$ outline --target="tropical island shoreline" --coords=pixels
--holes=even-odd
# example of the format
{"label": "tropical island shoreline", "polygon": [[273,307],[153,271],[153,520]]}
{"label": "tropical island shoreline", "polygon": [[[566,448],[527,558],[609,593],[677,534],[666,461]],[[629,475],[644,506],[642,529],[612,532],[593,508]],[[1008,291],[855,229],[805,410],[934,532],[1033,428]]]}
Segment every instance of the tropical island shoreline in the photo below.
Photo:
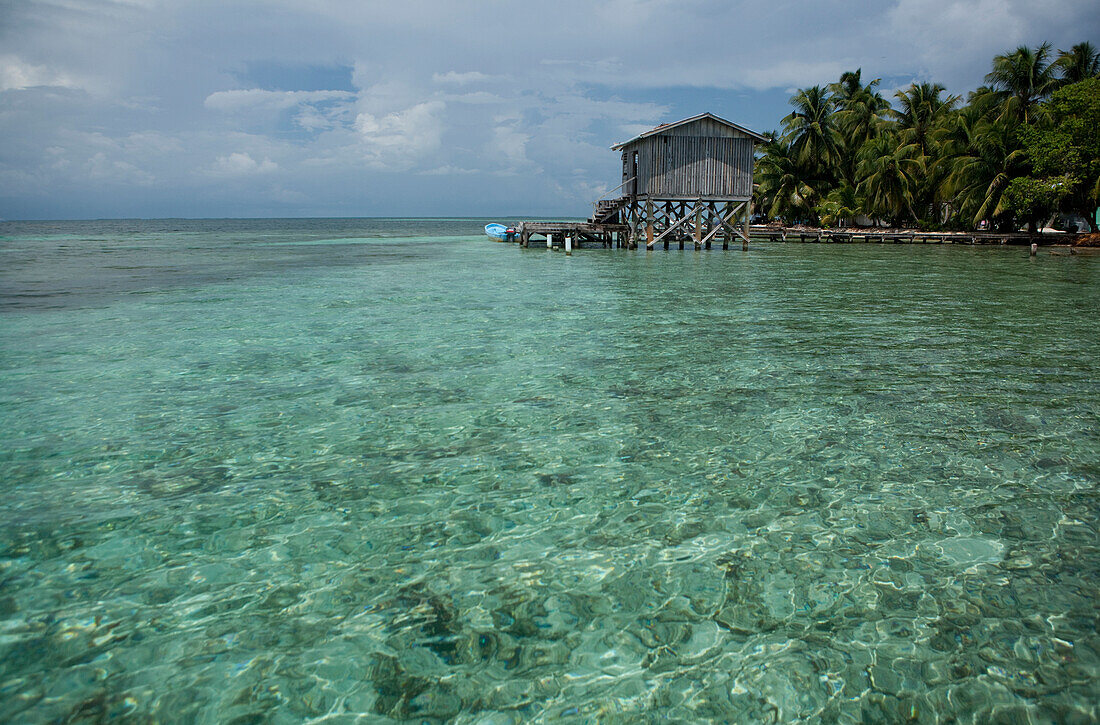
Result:
{"label": "tropical island shoreline", "polygon": [[964,97],[949,93],[943,84],[915,81],[888,99],[878,88],[883,79],[865,80],[861,68],[841,74],[838,82],[799,89],[790,99],[792,112],[782,119],[782,131],[771,131],[757,159],[753,207],[766,219],[829,228],[858,222],[922,233],[936,231],[980,232],[993,231],[1014,235],[1022,228],[1033,234],[1057,220],[1069,230],[1097,232],[1100,217],[1100,53],[1092,43],[1083,42],[1056,54],[1048,42],[1033,49],[1025,46],[994,57],[984,85]]}
{"label": "tropical island shoreline", "polygon": [[1100,233],[1053,231],[1044,231],[1032,233],[1021,231],[1009,232],[987,231],[930,231],[901,227],[854,226],[834,227],[799,224],[790,225],[770,223],[751,225],[751,234],[755,237],[766,237],[770,241],[786,242],[827,243],[958,244],[979,245],[1022,246],[1033,244],[1044,247],[1100,248]]}

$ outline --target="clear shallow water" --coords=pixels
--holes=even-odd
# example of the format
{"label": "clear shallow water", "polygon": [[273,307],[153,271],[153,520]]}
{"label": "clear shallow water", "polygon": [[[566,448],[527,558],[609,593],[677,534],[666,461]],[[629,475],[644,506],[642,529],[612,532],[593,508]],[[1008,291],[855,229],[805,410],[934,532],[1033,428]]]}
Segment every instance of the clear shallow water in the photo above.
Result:
{"label": "clear shallow water", "polygon": [[594,250],[565,255],[484,241],[481,220],[168,221],[0,223],[0,721],[135,720],[232,722],[823,721],[1096,721],[1099,700],[1100,478],[1100,258],[986,248],[758,245],[751,253]]}

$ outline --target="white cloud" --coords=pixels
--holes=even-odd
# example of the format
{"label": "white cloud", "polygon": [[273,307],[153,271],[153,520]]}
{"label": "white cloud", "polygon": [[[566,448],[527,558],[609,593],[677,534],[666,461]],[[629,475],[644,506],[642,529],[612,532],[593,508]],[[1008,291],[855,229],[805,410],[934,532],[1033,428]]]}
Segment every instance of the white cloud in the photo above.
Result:
{"label": "white cloud", "polygon": [[379,117],[363,111],[357,115],[354,126],[359,135],[360,148],[364,160],[375,168],[389,170],[408,170],[424,157],[440,148],[444,125],[442,117],[446,104],[440,101],[429,101]]}
{"label": "white cloud", "polygon": [[498,77],[476,71],[460,72],[450,71],[442,74],[436,73],[432,74],[432,79],[435,83],[444,84],[464,85],[472,83],[488,81]]}
{"label": "white cloud", "polygon": [[226,176],[243,176],[268,173],[278,170],[278,165],[266,157],[261,163],[256,161],[250,154],[242,152],[234,152],[224,156],[218,156],[211,170],[214,174]]}
{"label": "white cloud", "polygon": [[623,124],[618,127],[621,134],[620,140],[609,144],[609,146],[631,139],[654,128],[654,125],[648,124]]}
{"label": "white cloud", "polygon": [[515,169],[530,164],[526,151],[527,144],[531,138],[529,134],[521,132],[513,125],[503,125],[494,127],[489,147],[494,159],[498,164]]}
{"label": "white cloud", "polygon": [[350,101],[356,96],[351,92],[327,90],[319,91],[271,91],[259,89],[244,89],[213,92],[204,99],[204,106],[213,110],[231,113],[259,109],[266,111],[276,111],[288,109],[307,104],[315,104],[336,101]]}
{"label": "white cloud", "polygon": [[447,102],[461,103],[475,105],[481,105],[500,104],[506,102],[506,99],[498,94],[485,91],[476,91],[478,92],[464,93],[438,94],[437,99]]}
{"label": "white cloud", "polygon": [[34,65],[25,62],[16,56],[8,54],[0,57],[0,91],[23,89],[42,86],[73,88],[79,87],[79,83],[72,77],[66,73],[54,70],[42,65]]}
{"label": "white cloud", "polygon": [[85,165],[85,172],[89,178],[97,182],[132,183],[141,186],[151,185],[155,179],[152,175],[133,164],[122,160],[108,158],[106,153],[100,152],[92,156]]}
{"label": "white cloud", "polygon": [[[29,215],[84,199],[131,199],[141,194],[113,193],[126,184],[174,209],[175,200],[216,199],[217,208],[178,208],[180,214],[237,213],[236,203],[284,199],[304,213],[394,214],[409,189],[442,188],[450,206],[427,211],[477,213],[499,203],[559,213],[588,211],[584,202],[602,187],[619,183],[618,156],[607,148],[661,122],[708,110],[758,130],[776,127],[787,111],[783,89],[830,82],[844,70],[862,67],[865,78],[884,77],[884,88],[911,78],[941,82],[953,93],[963,93],[981,83],[993,55],[1048,40],[1058,49],[1100,36],[1095,0],[891,0],[885,3],[807,3],[803,0],[607,0],[594,6],[586,0],[518,5],[420,0],[414,3],[363,3],[359,0],[266,0],[246,25],[239,22],[240,7],[231,3],[175,3],[158,0],[46,0],[3,4],[0,85],[0,136],[15,141],[0,148],[0,216]],[[487,49],[485,37],[522,37],[537,27],[538,40],[519,51]],[[258,58],[277,72],[256,75]],[[211,186],[211,175],[235,182]],[[646,42],[658,30],[662,42]]]}
{"label": "white cloud", "polygon": [[967,44],[985,45],[980,40],[989,35],[999,38],[999,42],[1007,47],[1016,42],[1021,36],[1023,28],[1018,4],[1001,0],[899,0],[888,14],[892,32],[905,30],[908,37],[916,39],[919,45],[925,48],[925,55],[933,55],[947,51],[966,50]]}
{"label": "white cloud", "polygon": [[888,37],[899,39],[887,51],[887,73],[940,82],[952,92],[966,91],[981,82],[994,55],[1010,52],[1020,45],[1036,46],[1047,39],[1057,46],[1059,37],[1077,37],[1070,44],[1094,37],[1100,29],[1100,16],[1093,5],[1075,0],[898,0],[887,14],[884,29]]}
{"label": "white cloud", "polygon": [[745,69],[741,74],[741,78],[747,87],[756,89],[804,87],[835,81],[846,70],[849,64],[831,60],[813,61],[785,60]]}
{"label": "white cloud", "polygon": [[307,203],[311,200],[308,195],[300,191],[287,189],[279,187],[271,190],[270,193],[271,198],[281,203],[288,204],[300,204]]}
{"label": "white cloud", "polygon": [[420,172],[421,175],[430,176],[442,176],[469,175],[483,173],[481,170],[456,167],[451,165],[445,165]]}

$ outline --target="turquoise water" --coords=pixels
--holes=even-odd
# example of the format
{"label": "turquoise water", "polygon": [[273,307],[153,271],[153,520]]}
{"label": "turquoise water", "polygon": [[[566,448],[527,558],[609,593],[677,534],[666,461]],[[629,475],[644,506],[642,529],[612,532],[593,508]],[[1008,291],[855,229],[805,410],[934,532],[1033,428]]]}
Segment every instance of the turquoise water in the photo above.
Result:
{"label": "turquoise water", "polygon": [[2,223],[0,232],[0,720],[17,722],[153,721],[174,722],[749,722],[832,721],[1095,722],[1100,715],[1100,327],[1100,257],[990,247],[766,245],[731,252],[587,250],[572,255],[491,243],[479,233],[486,220],[178,221]]}

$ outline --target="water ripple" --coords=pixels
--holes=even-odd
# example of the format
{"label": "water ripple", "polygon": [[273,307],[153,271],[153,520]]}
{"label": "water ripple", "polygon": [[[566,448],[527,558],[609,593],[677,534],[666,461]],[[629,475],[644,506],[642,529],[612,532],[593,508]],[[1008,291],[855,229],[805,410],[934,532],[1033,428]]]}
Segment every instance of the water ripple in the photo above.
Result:
{"label": "water ripple", "polygon": [[[0,513],[0,720],[42,722],[129,718],[172,721],[463,722],[1081,721],[1098,718],[1100,647],[1097,631],[1100,452],[1100,340],[1090,316],[1036,312],[1097,308],[1097,260],[966,249],[769,246],[743,254],[580,252],[572,257],[454,239],[462,225],[400,242],[374,243],[400,227],[283,230],[273,237],[258,227],[14,239],[9,279],[96,244],[109,247],[110,280],[90,281],[74,305],[43,279],[44,305],[11,304],[3,311],[0,406],[5,494]],[[186,237],[187,255],[163,247]]]}

